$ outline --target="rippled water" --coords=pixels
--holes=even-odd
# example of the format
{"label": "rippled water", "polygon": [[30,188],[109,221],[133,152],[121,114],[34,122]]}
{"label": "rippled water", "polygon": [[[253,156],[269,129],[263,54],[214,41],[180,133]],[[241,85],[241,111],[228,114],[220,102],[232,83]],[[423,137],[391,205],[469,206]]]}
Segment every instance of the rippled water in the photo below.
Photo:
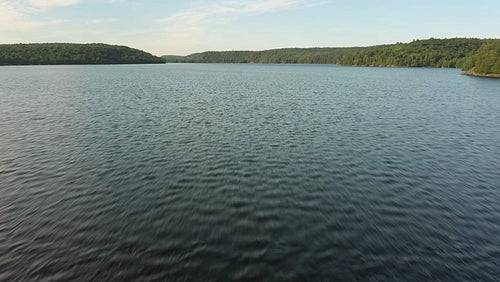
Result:
{"label": "rippled water", "polygon": [[496,280],[500,275],[500,80],[460,76],[458,70],[287,65],[189,65],[51,66],[0,67],[0,280],[206,280],[251,279],[284,280]]}

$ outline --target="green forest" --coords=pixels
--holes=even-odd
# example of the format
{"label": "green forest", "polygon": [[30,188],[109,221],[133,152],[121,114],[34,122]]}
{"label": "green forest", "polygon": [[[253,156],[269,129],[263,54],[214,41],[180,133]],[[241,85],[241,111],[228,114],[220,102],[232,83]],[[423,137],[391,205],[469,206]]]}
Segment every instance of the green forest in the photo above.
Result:
{"label": "green forest", "polygon": [[448,39],[432,39],[416,40],[409,43],[400,43],[367,47],[327,48],[290,48],[259,51],[226,51],[218,52],[212,51],[183,56],[171,56],[157,57],[143,51],[123,46],[100,44],[81,44],[59,43],[29,44],[8,44],[0,45],[0,65],[41,65],[64,64],[142,64],[171,62],[172,63],[234,63],[289,64],[335,64],[353,66],[425,67],[454,68],[461,68],[472,73],[485,74],[500,74],[500,39],[492,39],[458,38]]}
{"label": "green forest", "polygon": [[242,51],[208,52],[198,53],[182,57],[165,57],[167,62],[192,63],[230,63],[309,64],[334,64],[354,66],[427,67],[473,69],[477,72],[486,74],[491,73],[500,73],[500,40],[468,38],[438,39],[431,38],[424,40],[415,40],[409,43],[400,43],[367,47],[333,48],[294,48],[259,51]]}
{"label": "green forest", "polygon": [[453,39],[431,39],[425,40],[416,40],[410,43],[399,43],[395,44],[369,47],[360,52],[348,54],[337,62],[341,65],[368,66],[391,66],[414,67],[462,68],[466,65],[467,59],[477,53],[479,49],[485,42],[484,40],[476,39],[457,38]]}
{"label": "green forest", "polygon": [[489,74],[500,74],[500,40],[492,40],[481,46],[477,54],[471,57],[466,68],[469,69],[473,68],[476,73]]}
{"label": "green forest", "polygon": [[46,65],[69,64],[138,64],[165,63],[164,59],[152,55],[143,51],[124,46],[120,46],[103,44],[81,44],[59,43],[46,43],[42,44],[8,44],[0,45],[0,65]]}
{"label": "green forest", "polygon": [[183,57],[172,58],[171,56],[163,56],[168,62],[189,63],[250,63],[273,64],[335,64],[348,52],[353,52],[364,49],[357,47],[349,48],[289,48],[258,51],[219,51],[221,52],[212,51],[194,54]]}

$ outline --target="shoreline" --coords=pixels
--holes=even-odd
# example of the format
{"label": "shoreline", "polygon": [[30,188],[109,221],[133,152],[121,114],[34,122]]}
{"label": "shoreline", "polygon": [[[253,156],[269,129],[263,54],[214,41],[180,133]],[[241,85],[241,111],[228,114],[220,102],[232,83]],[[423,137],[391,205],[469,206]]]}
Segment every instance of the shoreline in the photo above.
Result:
{"label": "shoreline", "polygon": [[460,74],[465,75],[477,77],[494,78],[500,78],[500,74],[490,74],[476,73],[474,70],[474,68],[471,69],[466,71],[464,71]]}

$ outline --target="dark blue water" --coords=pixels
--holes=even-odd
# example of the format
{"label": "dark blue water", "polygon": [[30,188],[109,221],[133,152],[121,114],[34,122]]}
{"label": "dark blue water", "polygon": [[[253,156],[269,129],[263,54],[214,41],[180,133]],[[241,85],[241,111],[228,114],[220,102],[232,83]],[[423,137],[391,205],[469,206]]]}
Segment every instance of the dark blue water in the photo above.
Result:
{"label": "dark blue water", "polygon": [[500,80],[461,76],[457,69],[366,68],[298,65],[191,65],[45,66],[0,68],[0,280],[98,280],[102,281],[145,280],[225,280],[236,279],[281,280],[449,280],[497,280],[500,276]]}

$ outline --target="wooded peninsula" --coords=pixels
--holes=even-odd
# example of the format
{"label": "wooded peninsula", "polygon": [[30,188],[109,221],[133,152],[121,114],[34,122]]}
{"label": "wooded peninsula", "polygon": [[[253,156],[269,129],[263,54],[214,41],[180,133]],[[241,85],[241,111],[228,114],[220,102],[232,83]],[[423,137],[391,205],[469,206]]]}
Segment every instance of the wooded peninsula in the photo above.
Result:
{"label": "wooded peninsula", "polygon": [[400,43],[367,47],[325,48],[291,48],[260,51],[230,51],[216,52],[212,51],[194,54],[183,57],[173,56],[162,56],[167,62],[176,63],[251,63],[284,64],[337,64],[347,66],[409,67],[460,68],[464,70],[474,70],[466,74],[480,74],[488,76],[490,74],[500,74],[500,39],[492,39],[461,38],[445,39],[436,39],[432,38],[425,40],[415,40],[409,43]]}

